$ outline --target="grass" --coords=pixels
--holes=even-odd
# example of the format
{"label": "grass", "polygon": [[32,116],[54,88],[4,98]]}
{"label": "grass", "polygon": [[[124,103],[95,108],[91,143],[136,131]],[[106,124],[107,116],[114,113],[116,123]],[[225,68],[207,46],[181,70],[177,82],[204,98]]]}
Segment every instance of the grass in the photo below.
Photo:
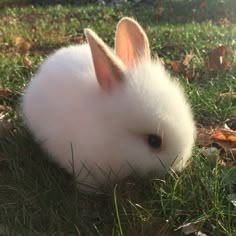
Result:
{"label": "grass", "polygon": [[[235,167],[215,165],[208,159],[202,157],[201,149],[195,148],[191,164],[180,174],[170,172],[164,179],[130,179],[117,184],[114,188],[110,188],[103,194],[94,194],[88,195],[76,189],[74,179],[48,160],[46,156],[32,138],[24,126],[19,108],[20,96],[44,57],[59,47],[84,40],[83,28],[92,27],[110,46],[114,44],[113,38],[117,21],[123,16],[135,16],[145,28],[151,43],[152,52],[160,55],[162,61],[167,64],[175,60],[182,60],[191,50],[195,56],[187,67],[195,67],[196,80],[189,82],[182,74],[171,71],[172,75],[179,78],[189,96],[197,122],[206,126],[218,124],[236,114],[236,102],[233,96],[223,98],[219,96],[231,88],[236,92],[236,68],[235,64],[236,56],[236,27],[231,16],[229,24],[221,24],[219,18],[196,23],[190,15],[185,19],[179,19],[179,15],[173,15],[170,20],[165,12],[162,19],[156,19],[152,5],[141,5],[129,8],[116,8],[92,5],[82,6],[56,5],[46,7],[42,6],[6,7],[1,10],[0,23],[0,63],[1,86],[11,90],[10,94],[0,95],[0,103],[6,107],[3,113],[2,125],[10,121],[12,129],[0,138],[0,235],[61,235],[183,235],[181,227],[189,223],[198,230],[209,235],[236,235],[236,208],[229,199],[235,192]],[[213,76],[203,62],[209,50],[220,45],[226,45],[228,50],[226,57],[232,62],[228,71],[218,70]],[[167,42],[174,42],[177,46],[162,46]],[[24,43],[16,43],[20,36]]]}

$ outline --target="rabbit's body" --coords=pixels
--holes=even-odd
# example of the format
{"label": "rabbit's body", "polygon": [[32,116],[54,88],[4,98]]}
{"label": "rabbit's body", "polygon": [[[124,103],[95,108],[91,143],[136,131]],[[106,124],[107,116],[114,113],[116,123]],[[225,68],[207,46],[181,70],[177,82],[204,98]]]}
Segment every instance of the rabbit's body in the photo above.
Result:
{"label": "rabbit's body", "polygon": [[[27,89],[23,99],[23,112],[28,126],[36,138],[59,165],[78,176],[79,182],[97,185],[105,182],[107,178],[123,178],[134,170],[145,174],[151,171],[155,171],[161,176],[173,163],[173,168],[179,171],[184,167],[191,154],[194,138],[195,129],[190,108],[182,91],[176,83],[171,80],[158,60],[153,61],[147,57],[140,57],[137,63],[131,63],[129,58],[121,58],[123,62],[92,33],[88,31],[87,35],[89,44],[64,48],[51,55],[42,65]],[[156,139],[156,135],[161,138],[161,144],[157,148]],[[117,48],[117,56],[121,52]],[[154,136],[153,140],[149,138]]]}

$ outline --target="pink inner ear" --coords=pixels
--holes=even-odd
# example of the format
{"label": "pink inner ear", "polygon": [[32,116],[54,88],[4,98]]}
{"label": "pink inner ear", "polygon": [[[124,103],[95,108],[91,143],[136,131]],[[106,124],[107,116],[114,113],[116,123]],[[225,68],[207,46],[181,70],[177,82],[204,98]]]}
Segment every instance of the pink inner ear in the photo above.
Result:
{"label": "pink inner ear", "polygon": [[142,58],[150,58],[150,52],[148,40],[145,33],[144,32],[137,22],[131,19],[128,18],[122,19],[118,25],[116,35],[116,53],[128,68],[129,67],[136,63]]}
{"label": "pink inner ear", "polygon": [[88,29],[85,32],[91,51],[95,71],[97,79],[98,82],[101,88],[107,92],[111,92],[112,88],[112,85],[115,84],[114,81],[122,81],[125,71],[125,67],[121,60],[115,55],[98,36],[92,31]]}
{"label": "pink inner ear", "polygon": [[122,31],[121,33],[120,31],[121,35],[117,40],[117,44],[119,45],[116,49],[116,53],[119,58],[120,56],[120,58],[127,67],[130,67],[132,65],[136,58],[136,53],[138,53],[134,51],[133,45],[129,38],[126,38],[124,34],[122,36]]}
{"label": "pink inner ear", "polygon": [[107,61],[101,51],[98,47],[92,46],[91,50],[93,50],[92,54],[94,59],[93,59],[96,76],[99,84],[102,89],[107,91],[111,90],[111,80],[112,74]]}

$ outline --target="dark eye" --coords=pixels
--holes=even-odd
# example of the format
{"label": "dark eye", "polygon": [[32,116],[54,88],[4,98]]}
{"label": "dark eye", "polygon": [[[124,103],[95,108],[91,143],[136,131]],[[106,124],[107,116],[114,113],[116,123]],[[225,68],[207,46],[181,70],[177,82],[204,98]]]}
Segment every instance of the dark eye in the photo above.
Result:
{"label": "dark eye", "polygon": [[152,135],[148,135],[148,143],[152,148],[159,149],[161,147],[162,143],[162,139],[161,137],[157,135],[151,134]]}

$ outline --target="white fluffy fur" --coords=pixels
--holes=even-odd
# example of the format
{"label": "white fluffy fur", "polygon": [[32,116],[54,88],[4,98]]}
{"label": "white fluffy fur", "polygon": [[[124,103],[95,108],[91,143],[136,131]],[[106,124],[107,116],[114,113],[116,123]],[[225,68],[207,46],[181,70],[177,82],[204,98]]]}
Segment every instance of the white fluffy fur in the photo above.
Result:
{"label": "white fluffy fur", "polygon": [[[168,168],[173,164],[174,169],[181,171],[190,157],[194,141],[195,131],[192,113],[182,90],[177,83],[171,80],[159,61],[142,60],[135,66],[125,71],[123,83],[116,83],[110,95],[101,89],[97,81],[89,44],[77,46],[72,46],[60,49],[48,58],[41,66],[38,72],[34,77],[25,92],[22,105],[25,120],[29,128],[37,140],[58,164],[70,173],[75,172],[80,182],[96,185],[106,182],[107,176],[113,179],[117,177],[122,179],[134,170],[144,174],[154,170],[158,176],[165,172],[163,165]],[[146,137],[150,134],[158,134],[164,137],[162,150],[155,150],[148,145]]]}

